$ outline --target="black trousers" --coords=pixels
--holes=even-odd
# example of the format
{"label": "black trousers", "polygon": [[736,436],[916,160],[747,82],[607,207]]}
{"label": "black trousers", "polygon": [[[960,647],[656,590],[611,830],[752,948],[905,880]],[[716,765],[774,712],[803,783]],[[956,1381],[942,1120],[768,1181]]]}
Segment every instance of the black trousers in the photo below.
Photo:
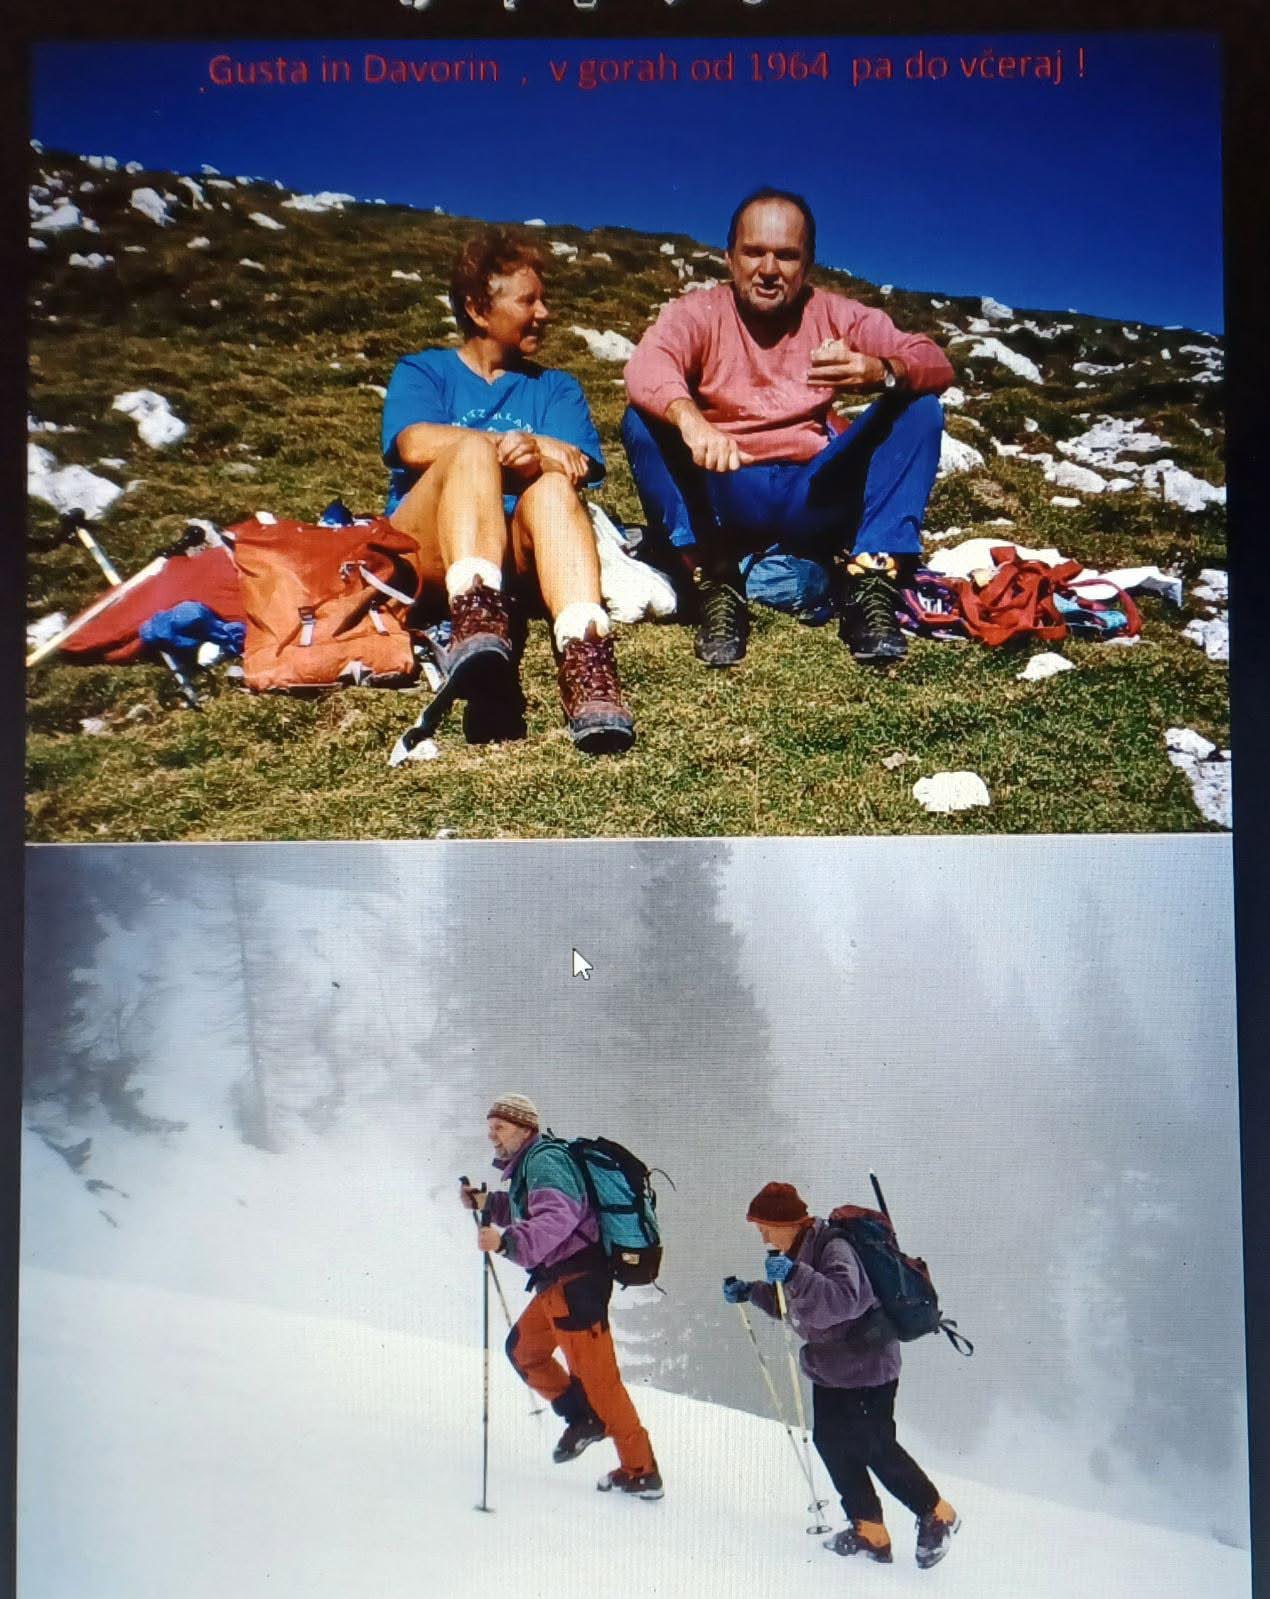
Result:
{"label": "black trousers", "polygon": [[845,1515],[851,1520],[882,1521],[883,1511],[870,1473],[895,1497],[919,1517],[932,1513],[941,1496],[917,1463],[897,1442],[894,1415],[897,1381],[866,1388],[832,1388],[813,1384],[813,1440],[840,1498]]}

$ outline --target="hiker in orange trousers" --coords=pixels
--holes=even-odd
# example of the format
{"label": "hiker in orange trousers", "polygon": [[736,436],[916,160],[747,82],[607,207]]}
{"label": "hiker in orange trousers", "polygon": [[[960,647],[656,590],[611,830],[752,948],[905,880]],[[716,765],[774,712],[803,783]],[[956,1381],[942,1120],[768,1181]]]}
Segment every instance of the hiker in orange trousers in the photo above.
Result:
{"label": "hiker in orange trousers", "polygon": [[469,1186],[460,1191],[464,1204],[486,1215],[477,1237],[480,1250],[505,1256],[527,1270],[534,1297],[509,1334],[505,1350],[517,1373],[568,1423],[552,1454],[557,1464],[573,1459],[606,1435],[614,1440],[620,1465],[599,1480],[600,1491],[616,1490],[646,1499],[660,1499],[665,1491],[647,1434],[621,1380],[607,1315],[614,1279],[577,1165],[558,1141],[542,1139],[537,1108],[524,1095],[510,1094],[497,1099],[487,1115],[488,1134],[496,1153],[495,1165],[509,1187],[489,1194]]}

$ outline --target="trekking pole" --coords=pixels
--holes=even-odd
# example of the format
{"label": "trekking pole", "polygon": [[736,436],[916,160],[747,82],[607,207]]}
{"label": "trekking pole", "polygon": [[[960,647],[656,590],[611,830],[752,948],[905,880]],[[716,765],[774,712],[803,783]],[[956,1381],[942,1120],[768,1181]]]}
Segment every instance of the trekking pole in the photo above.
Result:
{"label": "trekking pole", "polygon": [[[513,1319],[500,1280],[494,1267],[492,1258],[487,1252],[484,1257],[488,1278],[492,1280],[504,1317],[509,1333],[513,1327]],[[531,1406],[529,1415],[540,1418],[545,1412],[545,1407],[532,1402],[535,1397],[531,1391]],[[469,1179],[463,1175],[459,1180],[464,1187],[470,1187]],[[482,1225],[481,1218],[474,1210],[474,1220],[478,1228]]]}
{"label": "trekking pole", "polygon": [[[816,1492],[811,1461],[811,1447],[802,1395],[798,1368],[788,1316],[787,1304],[782,1283],[778,1281],[773,1284],[779,1316],[783,1328],[787,1355],[789,1362],[794,1399],[801,1435],[806,1474],[812,1498],[809,1509],[814,1515],[827,1506],[828,1501],[819,1499]],[[828,1526],[820,1524],[809,1528],[808,1532],[819,1533],[830,1531]]]}
{"label": "trekking pole", "polygon": [[[61,525],[64,538],[78,540],[92,557],[112,589],[123,588],[125,581],[88,528],[83,510],[76,508],[68,511],[63,517]],[[188,677],[170,652],[160,649],[156,652],[172,676],[183,699],[190,708],[196,710],[200,708],[199,698]],[[179,552],[180,545],[162,553],[160,560]]]}
{"label": "trekking pole", "polygon": [[[755,1351],[772,1403],[775,1416],[782,1426],[793,1450],[800,1469],[807,1480],[813,1503],[807,1506],[814,1516],[828,1503],[817,1499],[815,1485],[809,1471],[809,1460],[800,1449],[791,1425],[787,1418],[768,1364],[758,1340],[745,1304],[738,1303],[737,1308]],[[826,1529],[815,1523],[806,1529],[809,1534],[820,1532]]]}
{"label": "trekking pole", "polygon": [[887,1206],[876,1174],[870,1170],[870,1180],[880,1211],[890,1221],[890,1214]]}
{"label": "trekking pole", "polygon": [[[482,1474],[481,1500],[475,1508],[486,1513],[493,1513],[487,1498],[488,1477],[490,1402],[490,1341],[489,1332],[490,1310],[489,1288],[492,1271],[487,1269],[483,1274],[482,1319],[483,1353]],[[488,1223],[488,1206],[480,1213],[473,1212],[478,1229]],[[491,1267],[487,1253],[484,1257],[486,1267]]]}

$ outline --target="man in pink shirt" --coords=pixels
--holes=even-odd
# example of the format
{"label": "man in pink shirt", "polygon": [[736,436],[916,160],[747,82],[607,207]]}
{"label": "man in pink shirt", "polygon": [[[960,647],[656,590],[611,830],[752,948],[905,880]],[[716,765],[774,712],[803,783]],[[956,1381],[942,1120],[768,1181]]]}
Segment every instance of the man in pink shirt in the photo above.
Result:
{"label": "man in pink shirt", "polygon": [[[671,546],[681,568],[696,567],[701,607],[695,653],[709,666],[730,666],[744,657],[748,627],[747,598],[792,612],[811,624],[839,615],[841,636],[857,660],[886,663],[906,652],[896,616],[900,580],[917,564],[923,516],[938,464],[943,421],[937,395],[951,383],[954,370],[931,338],[901,332],[883,311],[807,284],[815,247],[815,222],[806,200],[784,191],[760,189],[741,202],[731,220],[727,257],[732,283],[687,294],[667,306],[643,338],[624,371],[630,403],[621,431],[655,548]],[[879,399],[842,432],[828,421],[837,396],[875,394]]]}

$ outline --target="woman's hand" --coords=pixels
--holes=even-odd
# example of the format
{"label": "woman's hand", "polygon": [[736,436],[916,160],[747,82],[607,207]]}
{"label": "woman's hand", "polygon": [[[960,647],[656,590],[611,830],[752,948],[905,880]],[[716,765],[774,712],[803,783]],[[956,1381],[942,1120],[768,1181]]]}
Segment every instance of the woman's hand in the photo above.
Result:
{"label": "woman's hand", "polygon": [[535,439],[543,470],[557,470],[563,473],[574,487],[581,485],[590,474],[590,463],[586,454],[575,446],[564,441],[548,437],[539,436]]}
{"label": "woman's hand", "polygon": [[540,442],[535,436],[519,431],[498,434],[497,455],[503,470],[526,481],[531,481],[540,475],[545,465],[539,446]]}

